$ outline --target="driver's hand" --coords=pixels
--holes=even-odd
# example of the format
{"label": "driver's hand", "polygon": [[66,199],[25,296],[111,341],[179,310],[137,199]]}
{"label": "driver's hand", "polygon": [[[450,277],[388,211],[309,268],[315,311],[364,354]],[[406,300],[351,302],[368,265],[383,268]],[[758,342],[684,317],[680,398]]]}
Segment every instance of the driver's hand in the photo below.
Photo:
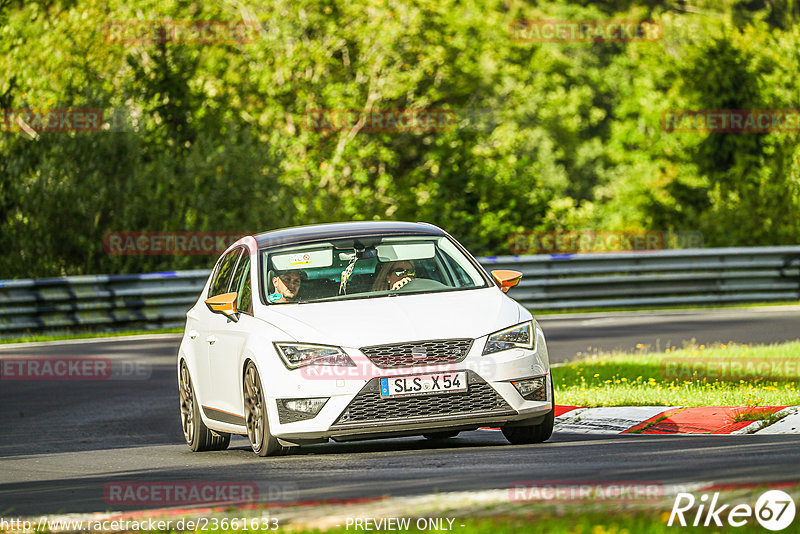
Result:
{"label": "driver's hand", "polygon": [[392,291],[398,290],[410,282],[412,278],[407,276],[397,281],[391,288]]}

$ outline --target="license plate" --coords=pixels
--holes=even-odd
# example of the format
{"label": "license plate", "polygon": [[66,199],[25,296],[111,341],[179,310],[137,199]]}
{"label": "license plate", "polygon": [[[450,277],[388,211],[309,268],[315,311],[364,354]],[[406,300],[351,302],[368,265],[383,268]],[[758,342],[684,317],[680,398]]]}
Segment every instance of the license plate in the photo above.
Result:
{"label": "license plate", "polygon": [[391,397],[447,393],[467,391],[466,372],[454,372],[437,374],[401,377],[385,378],[380,378],[381,397]]}

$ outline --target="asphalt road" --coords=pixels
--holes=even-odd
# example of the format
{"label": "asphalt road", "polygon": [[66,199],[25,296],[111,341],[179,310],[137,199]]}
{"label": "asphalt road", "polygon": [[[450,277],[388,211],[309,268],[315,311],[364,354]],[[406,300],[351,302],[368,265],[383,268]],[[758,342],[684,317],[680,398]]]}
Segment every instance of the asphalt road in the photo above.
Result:
{"label": "asphalt road", "polygon": [[[307,446],[288,456],[262,459],[251,454],[246,439],[235,437],[228,451],[194,454],[185,446],[180,428],[174,363],[179,336],[163,336],[147,339],[115,339],[98,342],[82,341],[0,347],[0,357],[93,356],[140,366],[121,379],[85,381],[32,381],[0,380],[0,517],[63,512],[87,512],[150,507],[145,503],[130,508],[106,501],[107,484],[134,482],[225,481],[258,485],[259,501],[302,500],[407,495],[456,490],[506,488],[518,481],[643,481],[675,485],[707,480],[719,483],[752,483],[800,481],[800,436],[588,436],[556,433],[547,444],[510,447],[499,432],[481,431],[464,433],[449,441],[432,443],[418,437],[366,442]],[[696,338],[698,344],[717,341],[766,342],[800,338],[800,306],[709,311],[581,316],[544,316],[541,321],[554,362],[570,358],[590,347],[632,349],[638,343],[665,346]]]}
{"label": "asphalt road", "polygon": [[558,362],[573,358],[577,355],[599,349],[606,351],[618,349],[628,351],[640,344],[661,350],[673,346],[681,347],[683,343],[694,340],[698,344],[727,343],[731,341],[739,343],[758,344],[800,340],[800,306],[771,306],[709,310],[627,312],[596,314],[545,315],[538,318],[547,339],[551,362]]}

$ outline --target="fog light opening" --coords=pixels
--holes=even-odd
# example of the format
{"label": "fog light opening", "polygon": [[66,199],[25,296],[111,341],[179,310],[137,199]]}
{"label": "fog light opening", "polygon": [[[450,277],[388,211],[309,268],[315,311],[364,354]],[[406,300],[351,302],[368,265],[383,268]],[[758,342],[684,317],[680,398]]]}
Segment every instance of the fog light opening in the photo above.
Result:
{"label": "fog light opening", "polygon": [[328,401],[328,398],[309,398],[307,399],[286,399],[282,400],[284,407],[288,410],[305,414],[316,415]]}
{"label": "fog light opening", "polygon": [[541,377],[530,378],[511,382],[522,397],[526,400],[546,401],[546,376],[539,376]]}

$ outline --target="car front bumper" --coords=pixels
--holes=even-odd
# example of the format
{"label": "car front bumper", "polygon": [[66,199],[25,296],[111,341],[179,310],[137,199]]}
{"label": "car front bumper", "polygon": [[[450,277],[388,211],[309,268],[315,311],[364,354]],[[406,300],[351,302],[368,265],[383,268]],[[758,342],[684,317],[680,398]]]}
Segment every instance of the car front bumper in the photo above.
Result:
{"label": "car front bumper", "polygon": [[[272,434],[287,444],[313,443],[333,439],[339,441],[412,435],[449,430],[469,430],[484,426],[538,424],[553,407],[550,371],[546,345],[542,336],[534,350],[518,348],[482,356],[485,339],[476,339],[468,355],[461,363],[448,365],[445,370],[423,366],[398,369],[380,369],[368,363],[362,366],[364,359],[356,358],[358,369],[329,367],[303,372],[292,371],[294,380],[281,381],[283,385],[268,398],[267,404]],[[380,397],[379,382],[381,377],[408,377],[434,373],[466,371],[468,387],[466,392],[432,394],[393,398]],[[329,398],[316,417],[286,423],[286,413],[280,414],[280,401],[299,398]],[[530,400],[523,399],[511,381],[530,377],[546,377],[541,391]]]}

